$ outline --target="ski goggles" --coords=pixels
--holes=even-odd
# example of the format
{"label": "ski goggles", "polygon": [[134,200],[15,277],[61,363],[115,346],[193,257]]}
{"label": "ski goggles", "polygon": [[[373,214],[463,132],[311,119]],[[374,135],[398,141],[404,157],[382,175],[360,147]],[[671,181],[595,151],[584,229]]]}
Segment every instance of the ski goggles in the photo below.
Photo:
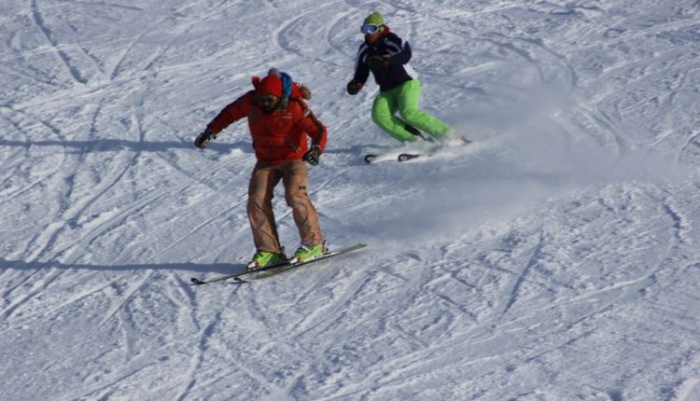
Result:
{"label": "ski goggles", "polygon": [[361,28],[361,32],[364,34],[373,34],[379,31],[382,25],[368,24],[363,24]]}

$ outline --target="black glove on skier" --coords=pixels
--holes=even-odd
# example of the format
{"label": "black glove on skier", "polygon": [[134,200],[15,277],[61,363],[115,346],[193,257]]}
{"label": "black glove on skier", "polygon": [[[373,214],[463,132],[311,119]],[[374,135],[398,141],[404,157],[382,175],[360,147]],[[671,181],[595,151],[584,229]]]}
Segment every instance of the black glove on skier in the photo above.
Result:
{"label": "black glove on skier", "polygon": [[198,135],[198,137],[196,138],[194,143],[197,148],[203,149],[207,146],[211,139],[216,139],[216,135],[213,134],[210,129],[207,128],[205,131]]}
{"label": "black glove on skier", "polygon": [[361,90],[363,85],[355,80],[351,80],[347,85],[347,92],[351,95],[355,95]]}
{"label": "black glove on skier", "polygon": [[321,151],[320,147],[317,145],[313,145],[310,150],[309,150],[304,154],[303,159],[305,161],[312,165],[317,165],[319,162],[320,156],[322,152]]}

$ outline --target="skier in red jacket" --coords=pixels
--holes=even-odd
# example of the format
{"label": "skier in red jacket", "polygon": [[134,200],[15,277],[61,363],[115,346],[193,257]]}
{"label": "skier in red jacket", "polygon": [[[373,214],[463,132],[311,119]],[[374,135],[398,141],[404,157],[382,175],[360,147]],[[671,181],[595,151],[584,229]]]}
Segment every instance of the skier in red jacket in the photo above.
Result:
{"label": "skier in red jacket", "polygon": [[[236,121],[247,118],[257,162],[253,170],[249,186],[247,210],[256,250],[248,269],[252,270],[287,260],[279,240],[272,205],[273,189],[281,180],[284,186],[286,203],[292,208],[293,216],[301,238],[301,244],[291,261],[297,263],[318,257],[327,252],[322,236],[317,211],[307,195],[308,178],[306,162],[316,166],[325,148],[327,137],[327,130],[301,98],[302,92],[298,84],[286,93],[280,73],[272,70],[269,75],[263,78],[253,77],[254,88],[224,108],[208,125],[205,131],[196,138],[195,146],[202,149],[224,129]],[[311,147],[306,143],[309,136],[311,140]]]}

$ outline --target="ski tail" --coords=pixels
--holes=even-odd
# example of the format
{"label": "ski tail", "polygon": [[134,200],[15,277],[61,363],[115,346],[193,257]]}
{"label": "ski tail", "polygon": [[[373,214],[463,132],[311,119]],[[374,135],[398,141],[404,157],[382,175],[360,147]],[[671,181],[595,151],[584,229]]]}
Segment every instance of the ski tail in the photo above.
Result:
{"label": "ski tail", "polygon": [[236,277],[253,273],[258,272],[269,270],[286,266],[290,264],[289,259],[281,262],[273,264],[254,270],[248,270],[238,273],[231,274],[219,276],[208,280],[202,280],[193,276],[190,280],[194,285],[200,285],[213,283],[227,280],[231,279],[235,279]]}

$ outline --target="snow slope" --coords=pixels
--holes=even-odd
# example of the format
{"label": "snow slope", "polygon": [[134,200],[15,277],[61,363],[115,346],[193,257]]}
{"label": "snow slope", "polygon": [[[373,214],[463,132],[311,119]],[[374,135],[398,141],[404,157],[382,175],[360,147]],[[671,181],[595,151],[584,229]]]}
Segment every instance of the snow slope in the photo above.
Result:
{"label": "snow slope", "polygon": [[[463,0],[127,1],[3,0],[0,6],[0,310],[0,400],[64,400],[700,400],[700,264],[698,194],[700,187],[700,4],[695,0],[573,0],[569,1]],[[256,284],[191,287],[189,279],[239,271],[254,251],[245,213],[247,182],[254,160],[245,124],[233,125],[203,152],[191,142],[222,107],[250,88],[250,79],[274,65],[313,88],[312,107],[330,130],[329,146],[320,166],[311,168],[311,196],[321,214],[324,233],[335,247],[367,241],[367,250]],[[452,122],[474,145],[429,159],[365,166],[362,154],[395,145],[370,122],[369,113],[377,88],[372,82],[356,97],[346,96],[363,17],[375,9],[382,12],[392,29],[411,43],[423,86],[422,107]],[[283,242],[291,249],[299,242],[282,196],[277,196],[276,210]]]}

